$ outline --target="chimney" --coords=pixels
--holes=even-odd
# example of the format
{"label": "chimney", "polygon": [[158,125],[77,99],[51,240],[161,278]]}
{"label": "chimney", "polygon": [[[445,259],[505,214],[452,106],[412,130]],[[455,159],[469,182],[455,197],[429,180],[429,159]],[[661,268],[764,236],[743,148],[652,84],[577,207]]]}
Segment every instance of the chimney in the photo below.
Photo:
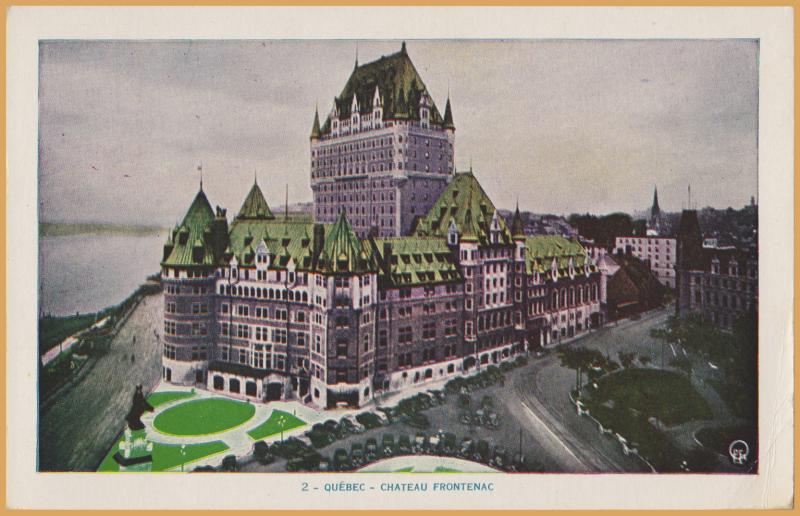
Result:
{"label": "chimney", "polygon": [[316,261],[323,248],[325,235],[324,229],[324,225],[319,223],[315,223],[313,227],[312,254],[314,262]]}
{"label": "chimney", "polygon": [[391,258],[393,250],[391,242],[384,242],[383,249],[383,259],[386,267],[391,267]]}

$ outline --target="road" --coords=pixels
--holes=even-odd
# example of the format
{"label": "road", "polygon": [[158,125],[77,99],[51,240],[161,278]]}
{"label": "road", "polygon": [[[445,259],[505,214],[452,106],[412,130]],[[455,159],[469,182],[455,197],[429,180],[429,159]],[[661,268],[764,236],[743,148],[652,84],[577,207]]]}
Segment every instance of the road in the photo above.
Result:
{"label": "road", "polygon": [[150,295],[143,299],[113,339],[107,353],[99,358],[91,371],[78,383],[64,391],[55,401],[42,411],[39,420],[39,470],[44,471],[94,471],[113,444],[116,437],[125,426],[124,418],[129,409],[135,386],[142,383],[146,392],[152,389],[160,378],[160,346],[154,332],[159,330],[162,324],[163,299],[162,295]]}
{"label": "road", "polygon": [[[564,472],[649,472],[649,468],[638,459],[624,454],[619,443],[609,435],[599,433],[597,426],[587,417],[578,416],[575,408],[568,396],[575,383],[575,370],[563,368],[554,352],[534,360],[531,366],[511,376],[514,396],[507,398],[506,403],[518,406],[519,410],[513,412],[521,415],[538,434],[540,444],[546,447],[549,454],[556,459]],[[592,349],[598,349],[615,360],[618,350],[633,351],[651,356],[655,363],[655,354],[660,355],[661,344],[649,335],[650,329],[663,323],[672,312],[668,309],[648,313],[638,321],[626,321],[599,329],[567,345],[583,346]]]}

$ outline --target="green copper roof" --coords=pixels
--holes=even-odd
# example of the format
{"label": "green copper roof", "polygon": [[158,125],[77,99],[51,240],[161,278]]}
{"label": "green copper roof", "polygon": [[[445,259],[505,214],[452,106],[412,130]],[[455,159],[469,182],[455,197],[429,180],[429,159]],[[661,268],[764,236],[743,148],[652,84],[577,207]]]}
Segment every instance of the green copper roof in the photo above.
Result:
{"label": "green copper roof", "polygon": [[165,258],[161,264],[171,266],[206,265],[215,265],[210,239],[211,235],[211,224],[214,218],[214,213],[202,187],[194,199],[183,220],[173,231],[165,246]]}
{"label": "green copper roof", "polygon": [[[579,276],[584,274],[584,265],[588,257],[585,249],[578,242],[559,236],[535,236],[526,238],[526,251],[525,255],[526,271],[529,275],[536,271],[542,274],[551,272],[553,260],[556,260],[557,277],[567,276],[569,272],[569,264],[571,258],[575,275]],[[597,266],[591,265],[589,270],[594,272]]]}
{"label": "green copper roof", "polygon": [[315,114],[310,137],[311,139],[318,138],[319,138],[321,132],[319,119],[318,110],[315,110]]}
{"label": "green copper roof", "polygon": [[[422,94],[428,90],[408,56],[404,42],[401,51],[360,66],[356,66],[339,96],[334,99],[340,118],[348,118],[351,114],[353,95],[357,100],[361,113],[368,113],[372,111],[376,86],[378,88],[383,108],[383,118],[419,119],[419,105]],[[442,117],[431,98],[430,118],[432,124],[443,124]],[[330,131],[330,116],[321,129],[324,134]]]}
{"label": "green copper roof", "polygon": [[380,238],[372,240],[374,244],[373,250],[382,265],[381,279],[392,286],[409,286],[425,284],[433,284],[458,280],[462,279],[460,271],[456,264],[451,250],[447,245],[445,240],[439,237],[396,237],[394,238]]}
{"label": "green copper roof", "polygon": [[262,240],[266,247],[266,251],[270,256],[270,268],[285,268],[291,260],[298,270],[311,270],[313,266],[313,223],[295,222],[291,221],[243,219],[238,218],[231,224],[229,256],[232,252],[240,266],[253,266],[256,262],[256,253]]}
{"label": "green copper roof", "polygon": [[[496,210],[494,205],[477,180],[471,172],[456,174],[429,211],[418,223],[415,232],[416,236],[433,236],[446,237],[451,221],[454,222],[460,238],[465,241],[474,241],[484,244],[490,244],[490,229]],[[497,213],[497,222],[499,226],[500,236],[499,243],[506,244],[511,243],[511,235],[502,217]]]}
{"label": "green copper roof", "polygon": [[359,273],[378,270],[376,264],[368,246],[364,245],[355,233],[345,215],[343,211],[327,233],[322,251],[318,259],[318,269],[324,272],[343,273]]}
{"label": "green copper roof", "polygon": [[258,182],[254,182],[253,186],[247,196],[236,218],[241,219],[270,220],[275,218],[270,209],[257,183]]}

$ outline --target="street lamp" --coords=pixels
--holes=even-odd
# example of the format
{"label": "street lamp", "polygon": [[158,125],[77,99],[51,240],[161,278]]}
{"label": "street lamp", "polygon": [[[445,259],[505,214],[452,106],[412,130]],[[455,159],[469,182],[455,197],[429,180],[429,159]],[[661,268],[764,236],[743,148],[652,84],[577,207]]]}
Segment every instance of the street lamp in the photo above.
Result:
{"label": "street lamp", "polygon": [[280,428],[281,436],[281,442],[283,442],[283,434],[284,428],[287,422],[286,418],[282,415],[280,415],[277,420],[276,422]]}
{"label": "street lamp", "polygon": [[181,470],[183,473],[184,469],[186,452],[186,445],[182,443],[180,451],[182,457],[181,466]]}

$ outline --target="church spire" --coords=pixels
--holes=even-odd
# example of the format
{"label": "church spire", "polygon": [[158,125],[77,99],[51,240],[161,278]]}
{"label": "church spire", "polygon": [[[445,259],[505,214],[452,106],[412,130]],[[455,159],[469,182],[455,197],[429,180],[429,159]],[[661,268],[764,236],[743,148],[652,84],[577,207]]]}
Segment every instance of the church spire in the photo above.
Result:
{"label": "church spire", "polygon": [[660,209],[658,201],[658,198],[657,187],[655,187],[654,192],[653,202],[651,210],[651,216],[654,217],[660,215]]}

